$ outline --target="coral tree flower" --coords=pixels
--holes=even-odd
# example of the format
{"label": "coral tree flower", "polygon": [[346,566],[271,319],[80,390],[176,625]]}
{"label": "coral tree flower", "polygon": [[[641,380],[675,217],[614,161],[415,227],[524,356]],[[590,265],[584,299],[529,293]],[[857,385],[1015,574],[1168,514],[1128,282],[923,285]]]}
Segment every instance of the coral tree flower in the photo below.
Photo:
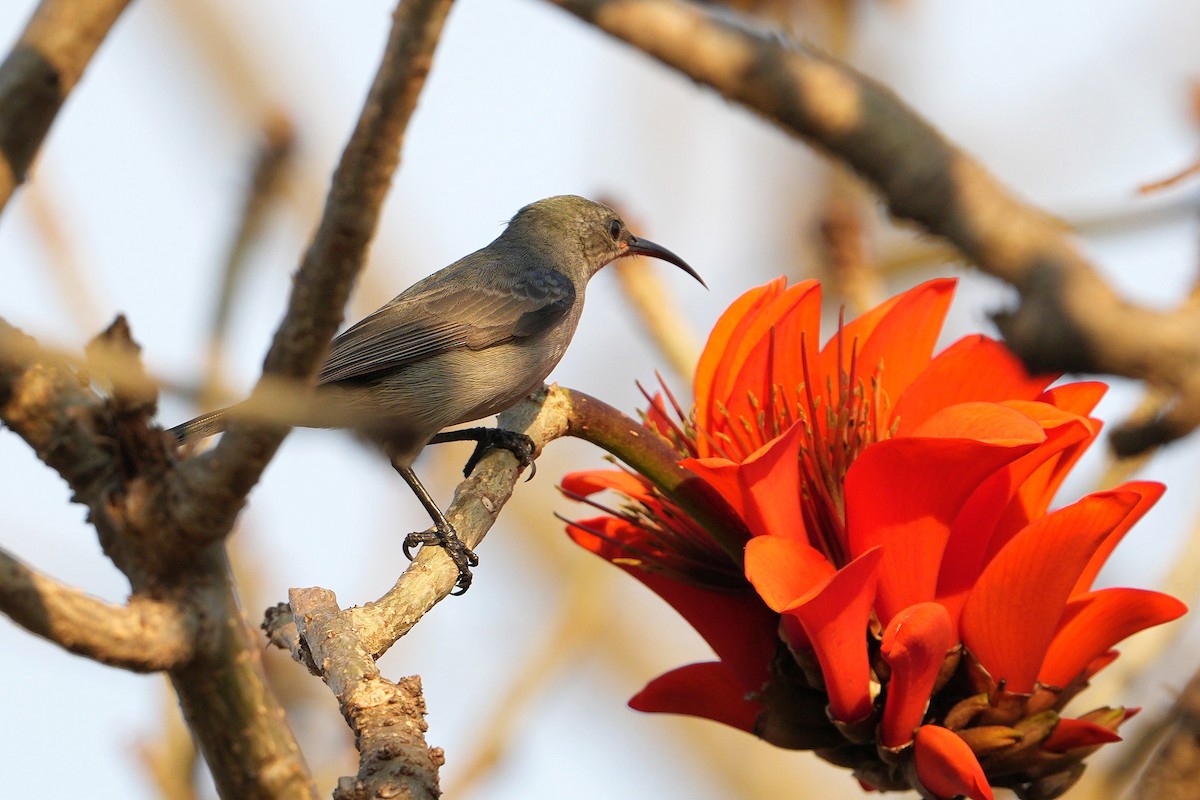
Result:
{"label": "coral tree flower", "polygon": [[[694,408],[687,414],[667,389],[652,398],[644,423],[673,443],[683,464],[727,503],[728,531],[702,528],[645,477],[619,469],[574,473],[563,478],[562,491],[607,513],[568,525],[573,540],[631,574],[672,605],[708,641],[718,660],[681,667],[654,680],[630,701],[634,709],[701,716],[751,732],[779,746],[817,750],[823,758],[851,768],[864,786],[882,790],[915,787],[928,797],[991,799],[993,785],[1037,795],[1065,789],[1081,773],[1083,756],[1110,740],[1130,712],[1105,707],[1076,718],[1060,716],[1063,708],[1113,657],[1117,641],[1185,613],[1179,600],[1148,590],[1091,588],[1098,571],[1125,533],[1161,497],[1162,485],[1135,481],[1051,511],[1050,502],[1065,476],[1101,428],[1090,414],[1106,387],[1089,382],[1053,386],[1056,375],[1030,375],[1002,344],[976,334],[933,354],[955,286],[949,279],[926,282],[845,323],[820,347],[821,293],[815,280],[788,286],[782,278],[742,294],[717,321],[694,374]],[[595,497],[607,489],[624,499],[612,510]]]}

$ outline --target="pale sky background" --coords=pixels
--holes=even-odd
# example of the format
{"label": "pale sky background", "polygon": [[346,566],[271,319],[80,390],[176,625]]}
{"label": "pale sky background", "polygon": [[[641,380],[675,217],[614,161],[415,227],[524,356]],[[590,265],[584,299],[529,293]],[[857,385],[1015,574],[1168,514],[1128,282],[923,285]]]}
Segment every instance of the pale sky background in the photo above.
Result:
{"label": "pale sky background", "polygon": [[[95,295],[96,319],[81,319],[59,289],[25,189],[0,221],[0,316],[49,344],[76,350],[118,312],[126,313],[152,374],[185,384],[199,379],[218,277],[267,105],[279,106],[297,128],[299,153],[292,202],[273,213],[235,311],[227,381],[243,392],[257,375],[333,166],[357,114],[386,36],[391,4],[382,0],[163,0],[134,4],[111,34],[57,121],[35,171],[39,190],[55,210]],[[824,189],[828,170],[807,146],[540,1],[458,0],[408,136],[371,265],[349,316],[358,317],[412,282],[491,240],[520,205],[558,192],[611,196],[622,202],[638,231],[678,252],[705,276],[709,293],[669,266],[651,263],[701,336],[735,295],[780,273],[810,274],[812,212]],[[799,780],[816,781],[824,800],[862,796],[850,776],[806,754],[781,752],[712,723],[639,715],[623,705],[645,682],[666,669],[711,656],[697,636],[650,594],[567,544],[552,510],[583,517],[587,511],[559,499],[552,486],[568,470],[601,466],[600,452],[578,442],[554,443],[484,544],[472,591],[441,604],[381,662],[388,678],[421,673],[430,707],[428,740],[448,753],[442,784],[452,798],[697,798],[809,796]],[[1166,305],[1182,297],[1198,266],[1195,182],[1145,200],[1134,189],[1192,163],[1198,139],[1188,91],[1200,74],[1200,4],[1186,0],[966,3],[862,2],[853,63],[890,86],[1021,195],[1082,228],[1085,249],[1130,298]],[[382,459],[335,432],[293,432],[253,494],[234,545],[240,563],[257,568],[256,588],[242,596],[253,624],[293,586],[326,585],[347,605],[377,598],[403,568],[402,535],[427,524],[419,505]],[[0,797],[43,796],[65,773],[92,798],[153,798],[134,748],[161,735],[165,681],[97,666],[35,638],[0,618]],[[40,465],[17,436],[0,431],[0,545],[43,571],[116,602],[128,591],[56,475]],[[688,392],[622,306],[614,275],[602,273],[592,284],[580,333],[553,378],[632,412],[643,402],[634,384],[663,368],[674,390]],[[1141,475],[1169,483],[1168,495],[1119,548],[1104,582],[1155,587],[1196,517],[1200,450],[1194,437],[1160,454]],[[562,626],[577,633],[564,664],[512,721],[505,758],[468,794],[453,791],[515,679],[549,663],[540,650]],[[1161,712],[1200,654],[1195,622],[1184,622],[1185,640],[1158,671],[1119,696],[1084,695],[1073,708],[1125,703]],[[990,326],[987,315],[1012,300],[1004,286],[953,266],[943,269],[963,278],[944,341]],[[313,755],[342,740],[345,727],[327,690],[313,680],[316,700],[294,721]],[[207,48],[185,6],[206,6],[229,27],[249,73]],[[436,497],[448,503],[466,447],[427,455],[418,466]],[[1104,463],[1097,448],[1059,495],[1064,503],[1091,489]],[[0,3],[0,43],[13,41],[35,3]],[[565,586],[583,581],[598,603],[564,624]],[[1114,422],[1137,401],[1136,390],[1120,382],[1098,412]],[[327,791],[336,775],[355,773],[354,761],[312,757]],[[164,396],[159,418],[170,426],[197,412],[176,397]],[[883,233],[874,248],[884,255],[910,234]]]}

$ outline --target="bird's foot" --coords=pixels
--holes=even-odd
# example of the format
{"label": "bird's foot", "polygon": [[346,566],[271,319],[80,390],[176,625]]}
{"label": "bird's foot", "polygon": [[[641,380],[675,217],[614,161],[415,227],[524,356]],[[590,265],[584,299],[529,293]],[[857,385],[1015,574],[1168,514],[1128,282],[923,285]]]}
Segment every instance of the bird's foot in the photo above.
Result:
{"label": "bird's foot", "polygon": [[478,565],[479,557],[464,544],[452,527],[437,525],[426,531],[411,533],[406,536],[402,545],[403,554],[411,561],[414,557],[412,549],[418,546],[440,546],[458,569],[458,577],[451,595],[459,596],[465,593],[471,584],[473,576],[470,568]]}
{"label": "bird's foot", "polygon": [[440,433],[432,439],[430,443],[471,440],[477,443],[463,470],[464,477],[469,477],[488,450],[495,448],[505,449],[514,455],[522,467],[530,467],[530,473],[526,480],[531,480],[536,473],[536,464],[534,460],[535,444],[527,434],[507,430],[500,428],[476,427]]}

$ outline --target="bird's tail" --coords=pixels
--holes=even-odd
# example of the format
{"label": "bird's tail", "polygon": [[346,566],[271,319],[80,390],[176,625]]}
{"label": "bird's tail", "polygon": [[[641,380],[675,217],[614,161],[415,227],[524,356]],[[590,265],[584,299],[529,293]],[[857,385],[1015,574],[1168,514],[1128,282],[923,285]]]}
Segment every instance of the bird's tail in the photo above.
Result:
{"label": "bird's tail", "polygon": [[172,427],[169,431],[176,439],[180,445],[212,436],[224,431],[228,422],[228,416],[230,409],[226,408],[207,413],[176,426]]}

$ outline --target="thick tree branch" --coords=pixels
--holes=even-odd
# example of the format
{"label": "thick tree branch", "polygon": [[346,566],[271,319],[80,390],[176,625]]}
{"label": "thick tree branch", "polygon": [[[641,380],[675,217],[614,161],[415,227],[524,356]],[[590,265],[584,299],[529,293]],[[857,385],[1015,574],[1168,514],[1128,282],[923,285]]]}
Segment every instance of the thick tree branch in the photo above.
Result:
{"label": "thick tree branch", "polygon": [[31,162],[67,96],[77,83],[96,50],[130,0],[42,0],[19,39],[0,67],[0,211],[6,205],[17,185],[24,181]]}
{"label": "thick tree branch", "polygon": [[879,191],[893,214],[947,240],[979,268],[1012,284],[1022,297],[1017,310],[996,317],[1008,343],[1034,372],[1060,371],[1108,373],[1138,378],[1169,393],[1173,401],[1159,417],[1149,422],[1131,422],[1114,432],[1113,446],[1128,455],[1184,435],[1200,424],[1200,310],[1188,303],[1172,311],[1156,311],[1126,302],[1101,278],[1057,220],[1017,199],[981,166],[949,142],[887,88],[803,43],[785,40],[775,31],[755,31],[726,12],[711,12],[679,0],[549,0],[555,4],[758,113],[850,166]]}
{"label": "thick tree branch", "polygon": [[317,798],[305,759],[284,717],[284,710],[268,684],[261,657],[261,645],[244,616],[234,590],[223,543],[214,543],[196,555],[180,588],[186,592],[186,603],[205,619],[212,621],[211,631],[200,641],[196,658],[168,672],[190,730],[211,771],[221,797],[272,800]]}
{"label": "thick tree branch", "polygon": [[[406,0],[398,5],[384,55],[355,129],[335,171],[320,224],[297,272],[287,312],[265,361],[261,386],[276,378],[311,380],[340,322],[353,283],[365,261],[367,249],[377,227],[380,210],[399,160],[404,133],[432,62],[432,56],[452,0]],[[283,427],[250,421],[234,421],[216,449],[187,462],[179,471],[180,521],[189,534],[204,542],[226,536],[250,491],[287,432]]]}
{"label": "thick tree branch", "polygon": [[[163,494],[173,462],[162,432],[149,424],[154,411],[154,391],[148,389],[127,327],[120,319],[88,348],[94,378],[107,378],[113,387],[108,400],[96,395],[81,374],[64,361],[39,350],[31,338],[0,321],[0,418],[71,484],[75,501],[86,504],[105,552],[128,577],[134,592],[133,608],[150,597],[178,608],[185,633],[193,625],[191,640],[175,651],[180,658],[156,665],[167,669],[189,724],[224,798],[315,798],[305,762],[265,679],[259,646],[241,615],[220,543],[198,548],[174,526]],[[106,651],[84,652],[99,658]]]}
{"label": "thick tree branch", "polygon": [[307,644],[313,663],[320,665],[320,674],[338,700],[343,715],[355,734],[360,757],[358,777],[341,779],[334,800],[366,800],[380,797],[433,798],[440,796],[438,770],[443,762],[442,751],[426,746],[425,706],[419,678],[405,678],[397,684],[383,678],[349,616],[340,610],[333,593],[323,588],[292,589],[289,598],[300,635]]}
{"label": "thick tree branch", "polygon": [[193,654],[199,626],[195,617],[176,604],[139,596],[133,597],[125,607],[107,603],[37,572],[0,549],[0,610],[28,631],[57,644],[69,651],[109,665],[137,672],[152,672],[171,668],[190,660]]}

